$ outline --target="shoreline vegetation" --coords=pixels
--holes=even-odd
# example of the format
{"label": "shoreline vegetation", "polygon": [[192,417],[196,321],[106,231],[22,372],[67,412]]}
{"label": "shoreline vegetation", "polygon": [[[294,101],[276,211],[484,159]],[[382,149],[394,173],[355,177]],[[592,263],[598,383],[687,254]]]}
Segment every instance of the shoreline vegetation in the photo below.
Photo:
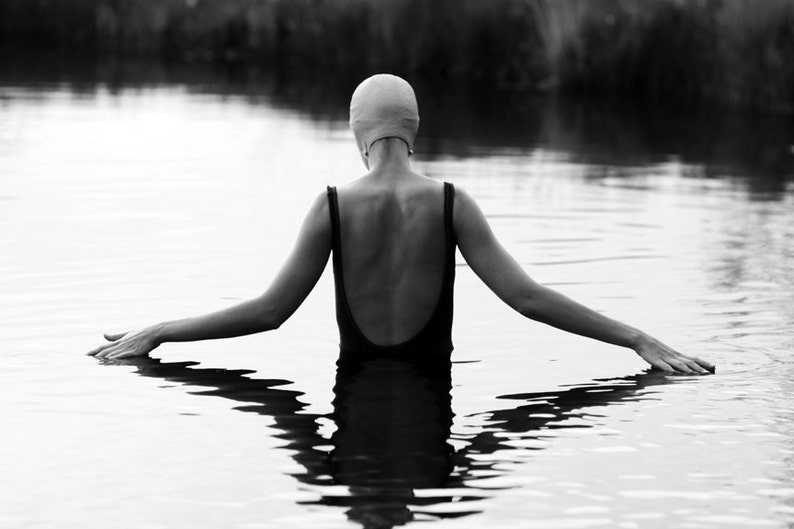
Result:
{"label": "shoreline vegetation", "polygon": [[388,71],[433,83],[447,82],[518,91],[613,97],[660,103],[735,105],[764,111],[794,113],[794,0],[444,0],[159,0],[1,0],[0,5],[0,49],[5,56],[28,50],[87,54],[97,57],[131,57],[181,62],[206,62],[247,66],[267,70],[359,79],[373,72]]}

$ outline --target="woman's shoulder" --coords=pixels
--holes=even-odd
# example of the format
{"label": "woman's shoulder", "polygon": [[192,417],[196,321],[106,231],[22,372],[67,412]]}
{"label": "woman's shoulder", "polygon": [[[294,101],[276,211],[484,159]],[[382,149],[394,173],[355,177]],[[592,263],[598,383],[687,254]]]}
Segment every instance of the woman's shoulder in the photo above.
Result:
{"label": "woman's shoulder", "polygon": [[372,178],[368,176],[361,177],[335,187],[338,193],[357,195],[373,195],[389,193],[429,193],[440,190],[445,183],[418,173],[411,173],[407,175],[402,175],[392,178]]}

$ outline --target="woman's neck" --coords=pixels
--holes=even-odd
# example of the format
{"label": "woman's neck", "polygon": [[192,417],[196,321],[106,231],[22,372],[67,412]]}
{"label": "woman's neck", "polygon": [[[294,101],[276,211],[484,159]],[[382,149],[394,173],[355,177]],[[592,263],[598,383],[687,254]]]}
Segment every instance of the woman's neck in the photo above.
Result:
{"label": "woman's neck", "polygon": [[368,164],[370,172],[379,172],[399,170],[401,169],[410,170],[409,151],[408,146],[405,141],[398,138],[384,138],[375,142],[371,145],[368,157]]}

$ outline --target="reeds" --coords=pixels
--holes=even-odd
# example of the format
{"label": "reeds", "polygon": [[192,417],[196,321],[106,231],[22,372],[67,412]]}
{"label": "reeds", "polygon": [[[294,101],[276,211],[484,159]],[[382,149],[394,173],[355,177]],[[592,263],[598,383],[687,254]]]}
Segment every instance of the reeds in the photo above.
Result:
{"label": "reeds", "polygon": [[794,112],[794,0],[373,0],[1,0],[0,5],[0,45],[9,53],[21,47],[88,51],[93,53],[146,56],[183,60],[233,62],[297,73],[345,73],[354,79],[375,71],[389,71],[426,79],[519,89],[550,90],[689,103],[735,103],[766,109]]}
{"label": "reeds", "polygon": [[549,82],[563,90],[692,102],[728,102],[790,112],[794,111],[794,2],[790,0],[767,0],[760,2],[744,0],[538,0],[533,3],[549,71]]}

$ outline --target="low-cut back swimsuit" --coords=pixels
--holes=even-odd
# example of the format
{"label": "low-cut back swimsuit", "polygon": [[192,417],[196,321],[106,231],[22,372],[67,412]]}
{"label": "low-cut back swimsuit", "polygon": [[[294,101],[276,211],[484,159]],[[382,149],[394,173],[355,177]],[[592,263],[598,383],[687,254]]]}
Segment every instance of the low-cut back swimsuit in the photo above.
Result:
{"label": "low-cut back swimsuit", "polygon": [[454,186],[449,183],[444,183],[444,223],[445,245],[443,274],[439,296],[434,309],[425,325],[411,338],[393,345],[381,345],[373,343],[362,332],[354,320],[345,292],[343,276],[341,230],[337,192],[335,187],[329,186],[327,193],[329,202],[332,230],[332,244],[336,305],[336,315],[340,336],[340,349],[343,355],[384,356],[407,359],[427,360],[431,357],[448,359],[453,348],[451,333],[453,314],[453,296],[455,273],[455,255],[456,241],[452,220],[454,197]]}

